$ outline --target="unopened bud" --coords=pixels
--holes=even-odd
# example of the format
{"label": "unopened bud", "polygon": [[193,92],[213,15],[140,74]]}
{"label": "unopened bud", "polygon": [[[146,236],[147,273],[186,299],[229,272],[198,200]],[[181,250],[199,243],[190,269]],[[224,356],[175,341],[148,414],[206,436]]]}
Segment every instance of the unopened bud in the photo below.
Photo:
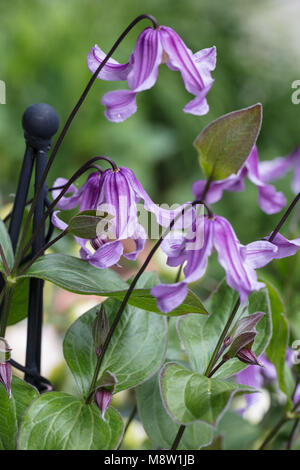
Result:
{"label": "unopened bud", "polygon": [[112,396],[113,398],[112,392],[104,388],[100,388],[96,391],[95,398],[95,402],[98,407],[100,411],[101,418],[105,421],[105,413],[107,409],[110,405],[112,401]]}
{"label": "unopened bud", "polygon": [[93,338],[96,351],[96,353],[99,357],[100,354],[106,339],[107,335],[109,331],[109,324],[107,316],[105,310],[104,304],[101,304],[101,306],[93,323],[92,330]]}
{"label": "unopened bud", "polygon": [[252,365],[257,365],[263,367],[263,366],[258,360],[254,353],[250,350],[252,349],[245,348],[243,348],[237,352],[236,356],[241,362]]}
{"label": "unopened bud", "polygon": [[2,383],[6,390],[8,394],[9,398],[11,398],[11,388],[12,374],[12,370],[11,366],[9,362],[1,362],[0,365],[0,383]]}

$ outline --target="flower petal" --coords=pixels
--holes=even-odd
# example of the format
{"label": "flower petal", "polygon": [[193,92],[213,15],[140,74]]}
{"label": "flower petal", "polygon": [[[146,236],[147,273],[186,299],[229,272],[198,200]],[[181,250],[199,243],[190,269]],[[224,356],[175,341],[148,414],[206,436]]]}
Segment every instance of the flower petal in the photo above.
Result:
{"label": "flower petal", "polygon": [[159,34],[159,30],[149,27],[142,32],[138,38],[134,51],[132,55],[133,63],[132,69],[128,76],[128,85],[132,91],[137,92],[151,88],[157,80],[158,72],[158,68],[162,60],[162,47]]}
{"label": "flower petal", "polygon": [[113,122],[121,122],[125,120],[129,117],[136,112],[137,108],[136,101],[136,93],[129,90],[119,90],[115,91],[109,92],[103,96],[101,102],[106,108],[105,115],[107,119]]}
{"label": "flower petal", "polygon": [[185,282],[179,282],[181,283],[169,284],[161,284],[156,286],[151,289],[151,293],[157,300],[157,306],[163,313],[167,313],[171,311],[180,305],[184,300],[188,292],[188,288]]}
{"label": "flower petal", "polygon": [[[79,190],[72,184],[68,189],[65,194],[74,193],[68,197],[64,196],[60,199],[56,205],[58,209],[67,210],[73,209],[80,204],[81,195],[83,190]],[[68,180],[64,178],[57,178],[54,183],[53,187],[60,187],[66,184]],[[55,200],[60,194],[64,188],[59,188],[61,189],[56,189],[52,190],[52,198]]]}
{"label": "flower petal", "polygon": [[52,224],[57,228],[61,230],[64,230],[69,226],[59,218],[58,215],[61,211],[54,211],[52,215],[51,220]]}
{"label": "flower petal", "polygon": [[277,246],[278,250],[275,255],[274,258],[279,259],[294,255],[298,250],[300,246],[300,237],[296,239],[292,240],[289,240],[284,237],[279,233],[278,232],[272,242],[274,244]]}
{"label": "flower petal", "polygon": [[[123,253],[124,248],[122,243],[118,240],[116,241],[108,242],[102,245],[100,248],[96,250],[94,254],[87,254],[87,248],[83,257],[83,258],[87,260],[90,264],[98,268],[103,269],[110,267],[118,263]],[[80,254],[83,254],[82,249]]]}
{"label": "flower petal", "polygon": [[137,248],[133,251],[128,253],[124,253],[123,256],[130,260],[136,260],[136,259],[138,255],[144,248],[147,237],[146,231],[144,229],[140,224],[138,224],[136,229],[131,238],[135,241],[136,247]]}
{"label": "flower petal", "polygon": [[[190,243],[186,243],[187,263],[184,269],[185,278],[185,282],[189,283],[197,280],[201,278],[205,272],[207,264],[208,258],[211,254],[213,247],[213,225],[214,221],[206,217],[200,217],[197,221],[195,233],[198,238],[198,243],[194,240]],[[193,245],[195,246],[193,250]]]}
{"label": "flower petal", "polygon": [[[110,58],[104,66],[98,75],[97,78],[104,80],[115,81],[123,80],[127,80],[128,73],[129,73],[132,67],[131,63],[121,64],[114,60],[115,59]],[[100,49],[98,45],[94,45],[96,46],[92,47],[87,57],[87,64],[90,71],[94,74],[99,66],[103,61],[107,55]]]}
{"label": "flower petal", "polygon": [[246,299],[250,292],[254,290],[258,290],[264,286],[264,284],[257,281],[257,276],[255,270],[244,261],[243,253],[241,250],[241,246],[238,244],[237,239],[232,227],[226,219],[219,216],[215,216],[214,227],[214,244],[217,251],[219,261],[226,273],[227,284],[231,287],[239,292],[242,303]]}
{"label": "flower petal", "polygon": [[250,266],[255,269],[260,268],[266,265],[276,257],[276,253],[278,250],[277,246],[267,241],[262,240],[260,241],[253,242],[243,247],[242,246],[242,251],[245,257],[245,262]]}

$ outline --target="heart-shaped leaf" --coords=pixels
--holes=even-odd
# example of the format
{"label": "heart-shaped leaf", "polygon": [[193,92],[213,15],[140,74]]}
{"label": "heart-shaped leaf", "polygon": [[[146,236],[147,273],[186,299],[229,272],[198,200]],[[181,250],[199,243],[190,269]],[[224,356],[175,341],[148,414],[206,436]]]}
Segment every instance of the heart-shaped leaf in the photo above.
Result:
{"label": "heart-shaped leaf", "polygon": [[27,408],[30,404],[38,395],[37,390],[17,377],[13,376],[12,383],[12,397],[10,400],[4,387],[0,383],[0,417],[1,415],[0,424],[0,450],[12,450],[16,449],[17,443],[18,426],[19,426]]}
{"label": "heart-shaped leaf", "polygon": [[[136,391],[139,416],[146,432],[154,447],[154,448],[170,449],[178,431],[179,425],[171,419],[164,407],[160,393],[158,376],[157,374],[135,389]],[[196,450],[207,445],[212,441],[213,435],[212,427],[205,423],[195,423],[190,425],[186,428],[177,450]]]}
{"label": "heart-shaped leaf", "polygon": [[[117,377],[116,391],[132,388],[145,380],[154,373],[161,365],[165,355],[167,343],[167,327],[165,318],[136,308],[132,306],[127,306],[113,335],[102,365],[102,371],[108,370]],[[92,325],[99,307],[94,307],[73,323],[67,332],[64,341],[64,354],[67,362],[83,395],[87,396],[95,369],[97,359],[92,334]],[[121,302],[110,298],[105,303],[105,309],[110,325],[118,311]]]}
{"label": "heart-shaped leaf", "polygon": [[18,448],[22,450],[96,450],[115,449],[120,441],[123,431],[123,425],[122,420],[119,414],[114,408],[110,407],[106,412],[105,417],[106,421],[102,420],[98,409],[95,404],[87,405],[81,400],[71,395],[61,392],[50,392],[42,395],[36,400],[32,404],[25,416],[20,431]]}
{"label": "heart-shaped leaf", "polygon": [[259,103],[247,108],[232,112],[221,117],[214,121],[205,128],[196,139],[194,144],[199,154],[199,158],[201,166],[206,177],[214,180],[223,179],[238,171],[247,158],[258,136],[260,130],[262,117],[262,107]]}
{"label": "heart-shaped leaf", "polygon": [[161,391],[165,406],[169,414],[178,422],[182,424],[190,424],[199,421],[215,426],[221,418],[230,402],[233,395],[238,392],[244,392],[248,393],[254,390],[241,385],[214,378],[208,378],[201,374],[192,371],[176,363],[167,363],[161,371],[160,379]]}
{"label": "heart-shaped leaf", "polygon": [[[27,277],[41,278],[49,281],[69,291],[82,294],[91,294],[114,297],[122,301],[128,289],[128,284],[123,281],[115,272],[110,269],[99,269],[91,265],[86,261],[66,255],[60,254],[51,254],[40,258],[32,265],[20,279]],[[151,288],[136,288],[130,297],[128,303],[142,309],[163,315],[156,305],[156,300],[150,293]],[[193,313],[208,314],[200,300],[195,294],[189,291],[185,301],[178,307],[169,313],[168,316],[175,316],[184,315],[188,313]]]}

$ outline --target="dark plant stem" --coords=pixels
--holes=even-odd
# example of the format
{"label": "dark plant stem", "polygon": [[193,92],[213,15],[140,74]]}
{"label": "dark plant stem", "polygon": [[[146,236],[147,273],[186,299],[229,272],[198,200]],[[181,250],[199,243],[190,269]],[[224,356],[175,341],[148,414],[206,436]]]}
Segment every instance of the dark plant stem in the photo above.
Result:
{"label": "dark plant stem", "polygon": [[280,420],[269,433],[266,437],[261,445],[258,450],[264,450],[267,445],[275,436],[281,428],[289,419],[284,415]]}
{"label": "dark plant stem", "polygon": [[43,246],[28,263],[21,271],[18,275],[18,276],[22,276],[29,268],[39,257],[43,255],[43,253],[53,245],[59,240],[65,236],[68,232],[68,228],[65,229],[65,230],[61,232],[58,236]]}
{"label": "dark plant stem", "polygon": [[183,268],[183,264],[181,264],[178,269],[175,279],[175,283],[179,282],[181,275],[182,270]]}
{"label": "dark plant stem", "polygon": [[10,272],[10,271],[5,254],[1,244],[0,242],[0,255],[2,259],[3,264],[5,271],[7,277],[9,277],[11,273]]}
{"label": "dark plant stem", "polygon": [[222,358],[222,359],[211,371],[207,376],[209,378],[211,378],[220,367],[227,362],[228,358]]}
{"label": "dark plant stem", "polygon": [[180,426],[174,441],[172,445],[171,450],[176,450],[179,444],[184,432],[186,427],[185,425],[182,425]]}
{"label": "dark plant stem", "polygon": [[219,351],[222,346],[223,343],[229,329],[233,321],[238,309],[240,305],[240,298],[238,298],[234,306],[230,316],[226,323],[226,324],[221,334],[217,344],[213,353],[210,361],[205,373],[205,376],[211,376],[209,375],[214,365]]}
{"label": "dark plant stem", "polygon": [[152,248],[143,264],[134,278],[127,291],[120,306],[105,340],[101,353],[98,358],[96,366],[90,387],[86,401],[88,405],[91,401],[94,393],[97,380],[101,367],[105,354],[109,345],[114,332],[121,318],[122,314],[133,291],[138,281],[150,262],[153,256],[160,246],[164,239],[172,229],[172,228],[178,219],[183,216],[186,210],[198,204],[202,204],[204,201],[198,200],[192,202],[189,206],[186,206],[172,221],[169,226],[162,235],[157,242]]}
{"label": "dark plant stem", "polygon": [[135,416],[137,412],[137,405],[135,404],[127,421],[124,430],[123,437],[118,446],[116,450],[119,450],[124,440],[125,435],[129,427]]}
{"label": "dark plant stem", "polygon": [[61,132],[49,157],[48,163],[42,176],[31,206],[24,229],[21,244],[24,244],[24,240],[28,231],[33,213],[42,190],[51,166],[57,153],[72,122],[85,99],[88,93],[100,72],[123,40],[135,25],[144,19],[148,19],[152,22],[154,29],[158,28],[158,24],[156,20],[152,15],[142,14],[132,21],[119,37],[110,50],[102,62],[92,76],[76,104],[72,110]]}
{"label": "dark plant stem", "polygon": [[271,242],[272,242],[277,234],[280,230],[283,225],[286,221],[296,205],[300,199],[300,193],[298,193],[298,194],[294,199],[282,217],[272,233],[268,240]]}

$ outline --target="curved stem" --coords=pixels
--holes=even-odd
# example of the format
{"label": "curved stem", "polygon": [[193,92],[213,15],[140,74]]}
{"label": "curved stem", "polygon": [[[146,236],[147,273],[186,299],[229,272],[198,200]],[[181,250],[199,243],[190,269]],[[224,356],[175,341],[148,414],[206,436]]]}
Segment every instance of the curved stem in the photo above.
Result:
{"label": "curved stem", "polygon": [[85,99],[88,93],[99,74],[112,55],[123,40],[135,25],[144,19],[149,19],[152,23],[154,28],[158,28],[158,24],[156,20],[153,16],[146,14],[142,14],[132,21],[119,37],[97,69],[92,76],[76,104],[72,110],[58,138],[50,155],[44,172],[42,176],[38,187],[33,199],[24,228],[21,241],[21,246],[25,244],[24,240],[25,240],[36,205],[50,169],[59,148],[62,143],[67,132],[72,122]]}
{"label": "curved stem", "polygon": [[129,427],[135,416],[137,412],[137,405],[135,404],[127,421],[124,430],[123,437],[118,446],[116,450],[119,450],[124,440],[125,435]]}
{"label": "curved stem", "polygon": [[63,189],[54,201],[50,205],[45,212],[43,216],[40,220],[35,231],[24,248],[25,241],[23,238],[23,243],[20,243],[20,247],[18,251],[13,269],[15,273],[20,261],[26,254],[26,253],[42,227],[47,218],[56,205],[68,190],[73,183],[85,172],[90,169],[93,163],[100,160],[104,160],[110,163],[113,169],[113,170],[117,169],[115,162],[108,157],[104,156],[96,156],[87,162],[78,170],[74,174],[69,180],[63,187]]}
{"label": "curved stem", "polygon": [[298,194],[294,199],[290,205],[287,209],[277,225],[271,235],[268,240],[271,242],[272,242],[277,234],[280,230],[283,225],[284,224],[296,205],[300,199],[300,193],[298,193]]}
{"label": "curved stem", "polygon": [[296,418],[293,425],[286,445],[286,450],[290,450],[292,446],[297,430],[299,422],[299,418]]}
{"label": "curved stem", "polygon": [[185,207],[171,222],[169,226],[162,235],[156,243],[152,248],[143,264],[134,278],[127,291],[124,297],[105,340],[101,353],[98,358],[96,366],[90,387],[86,401],[87,404],[91,402],[94,393],[97,380],[101,367],[104,357],[109,345],[114,332],[121,318],[122,314],[133,291],[138,281],[150,262],[153,256],[160,246],[164,239],[172,229],[177,220],[182,217],[186,210],[198,204],[202,204],[204,201],[196,200],[191,203],[190,205]]}

